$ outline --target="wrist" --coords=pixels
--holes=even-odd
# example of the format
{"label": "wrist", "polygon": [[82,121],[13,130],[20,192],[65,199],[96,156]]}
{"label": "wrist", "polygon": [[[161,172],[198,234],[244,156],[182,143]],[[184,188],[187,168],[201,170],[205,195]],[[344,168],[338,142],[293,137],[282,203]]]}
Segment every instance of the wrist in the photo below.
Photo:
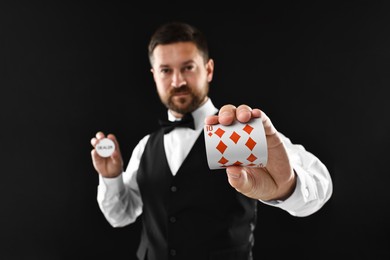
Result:
{"label": "wrist", "polygon": [[292,195],[295,190],[297,183],[297,176],[294,170],[291,171],[293,171],[292,176],[288,182],[287,181],[286,187],[287,187],[286,191],[281,194],[276,198],[274,198],[274,200],[283,201],[287,199]]}

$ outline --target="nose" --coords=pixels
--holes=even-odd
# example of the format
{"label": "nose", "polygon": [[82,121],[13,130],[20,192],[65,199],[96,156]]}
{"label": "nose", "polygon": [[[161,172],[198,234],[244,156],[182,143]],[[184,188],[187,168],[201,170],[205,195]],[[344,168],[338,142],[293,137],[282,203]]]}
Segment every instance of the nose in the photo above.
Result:
{"label": "nose", "polygon": [[186,85],[186,83],[185,79],[183,75],[180,71],[177,71],[173,73],[172,78],[171,86],[176,88],[180,87],[184,85]]}

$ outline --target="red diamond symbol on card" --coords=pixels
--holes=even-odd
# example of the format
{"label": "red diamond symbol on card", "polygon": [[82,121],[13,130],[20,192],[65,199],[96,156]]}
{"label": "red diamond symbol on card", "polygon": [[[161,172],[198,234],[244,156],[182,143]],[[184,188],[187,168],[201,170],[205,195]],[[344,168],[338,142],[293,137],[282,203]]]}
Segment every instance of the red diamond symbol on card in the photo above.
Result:
{"label": "red diamond symbol on card", "polygon": [[233,142],[237,144],[237,143],[241,136],[234,131],[231,135],[230,138]]}
{"label": "red diamond symbol on card", "polygon": [[251,150],[253,150],[254,146],[257,144],[253,139],[249,137],[246,143],[244,144]]}
{"label": "red diamond symbol on card", "polygon": [[228,161],[225,157],[220,157],[222,158],[218,161],[220,164],[224,164],[223,165],[227,163]]}
{"label": "red diamond symbol on card", "polygon": [[247,159],[248,161],[253,162],[257,159],[257,157],[251,153],[251,154]]}
{"label": "red diamond symbol on card", "polygon": [[237,161],[232,165],[236,166],[240,166],[242,163],[243,162]]}
{"label": "red diamond symbol on card", "polygon": [[243,131],[248,132],[246,133],[250,134],[254,128],[247,124],[243,129]]}
{"label": "red diamond symbol on card", "polygon": [[223,129],[219,128],[215,131],[215,135],[216,133],[221,139],[222,137],[225,132]]}
{"label": "red diamond symbol on card", "polygon": [[207,134],[211,137],[212,136],[212,132],[210,132]]}
{"label": "red diamond symbol on card", "polygon": [[223,154],[227,147],[222,141],[220,141],[216,148],[218,150]]}

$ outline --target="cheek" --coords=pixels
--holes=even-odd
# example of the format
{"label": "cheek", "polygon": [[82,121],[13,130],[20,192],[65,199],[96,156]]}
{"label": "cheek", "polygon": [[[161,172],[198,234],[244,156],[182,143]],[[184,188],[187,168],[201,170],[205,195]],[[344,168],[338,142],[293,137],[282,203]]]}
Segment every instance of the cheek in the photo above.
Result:
{"label": "cheek", "polygon": [[206,83],[207,85],[208,81],[209,83],[208,78],[206,74],[203,74],[199,75],[199,76],[192,79],[192,85],[197,86],[197,88],[198,88],[202,89]]}
{"label": "cheek", "polygon": [[159,81],[155,81],[157,90],[159,94],[165,96],[169,92],[169,88],[170,88],[168,83],[166,81],[160,80]]}

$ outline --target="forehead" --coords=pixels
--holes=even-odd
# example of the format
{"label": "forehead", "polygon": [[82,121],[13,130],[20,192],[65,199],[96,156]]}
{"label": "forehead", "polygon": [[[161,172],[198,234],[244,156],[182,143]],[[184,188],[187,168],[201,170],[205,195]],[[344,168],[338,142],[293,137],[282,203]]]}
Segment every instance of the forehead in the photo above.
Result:
{"label": "forehead", "polygon": [[179,42],[175,43],[163,45],[159,45],[154,49],[153,54],[154,65],[157,66],[166,66],[164,65],[170,66],[179,65],[188,61],[201,62],[203,58],[200,54],[195,44],[190,42]]}

